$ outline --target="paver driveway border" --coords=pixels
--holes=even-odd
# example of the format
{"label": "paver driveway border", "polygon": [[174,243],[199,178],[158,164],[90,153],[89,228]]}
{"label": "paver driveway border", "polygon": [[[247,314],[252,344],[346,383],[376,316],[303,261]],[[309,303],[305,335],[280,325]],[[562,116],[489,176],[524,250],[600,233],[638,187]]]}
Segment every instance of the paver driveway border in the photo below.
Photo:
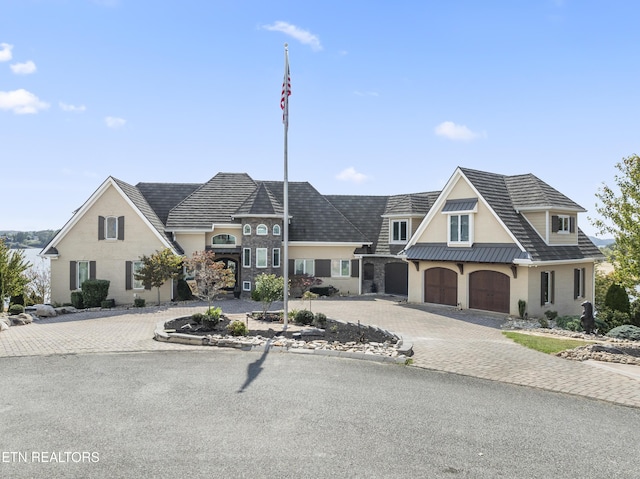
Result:
{"label": "paver driveway border", "polygon": [[[527,349],[508,340],[501,334],[500,325],[506,317],[473,311],[459,311],[452,308],[407,304],[392,297],[380,296],[363,296],[359,297],[317,300],[310,303],[293,300],[289,303],[290,309],[310,308],[315,312],[323,312],[330,318],[373,325],[395,332],[414,344],[413,365],[416,367],[588,397],[628,406],[640,407],[640,374],[621,374],[615,369],[566,360]],[[202,302],[134,309],[76,313],[38,321],[29,326],[16,326],[0,334],[0,357],[90,353],[159,351],[164,350],[211,350],[211,346],[191,346],[153,341],[153,332],[158,322],[202,311],[205,306]],[[241,314],[257,308],[253,302],[231,299],[215,302],[228,314]]]}

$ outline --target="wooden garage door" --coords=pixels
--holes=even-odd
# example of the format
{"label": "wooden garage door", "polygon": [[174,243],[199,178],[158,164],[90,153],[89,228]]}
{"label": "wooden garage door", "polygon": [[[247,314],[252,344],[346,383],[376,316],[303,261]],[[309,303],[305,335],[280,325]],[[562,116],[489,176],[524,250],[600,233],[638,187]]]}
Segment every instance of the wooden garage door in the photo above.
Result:
{"label": "wooden garage door", "polygon": [[404,263],[389,263],[385,265],[385,293],[390,294],[408,295],[408,264],[403,262]]}
{"label": "wooden garage door", "polygon": [[432,303],[456,306],[458,302],[457,281],[457,273],[451,270],[444,268],[430,268],[425,271],[424,291],[425,302]]}
{"label": "wooden garage door", "polygon": [[509,313],[510,293],[510,280],[508,275],[493,271],[477,271],[469,274],[469,307],[473,309]]}

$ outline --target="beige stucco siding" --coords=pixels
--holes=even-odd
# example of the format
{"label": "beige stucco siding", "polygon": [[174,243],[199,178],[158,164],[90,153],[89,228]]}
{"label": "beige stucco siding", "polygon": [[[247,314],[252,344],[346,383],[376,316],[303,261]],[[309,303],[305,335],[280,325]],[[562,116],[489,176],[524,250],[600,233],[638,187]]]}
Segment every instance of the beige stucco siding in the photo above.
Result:
{"label": "beige stucco siding", "polygon": [[[70,261],[96,261],[96,279],[105,279],[110,281],[109,293],[108,297],[115,300],[116,304],[133,303],[134,293],[150,302],[157,300],[157,290],[125,290],[126,261],[137,261],[142,254],[149,255],[165,247],[160,240],[143,221],[134,210],[113,187],[109,187],[103,194],[84,214],[73,227],[72,234],[65,235],[56,245],[60,257],[51,262],[52,286],[52,301],[59,303],[68,303],[70,299]],[[98,240],[98,216],[125,216],[125,233],[124,240]],[[165,284],[161,289],[162,300],[171,300],[171,284]]]}
{"label": "beige stucco siding", "polygon": [[[354,260],[354,246],[324,246],[320,245],[304,246],[299,246],[294,244],[290,244],[289,249],[289,260],[302,259],[312,259],[316,260],[323,259],[333,259]],[[359,290],[359,277],[320,277],[323,286],[332,286],[339,290],[342,294],[358,294]]]}
{"label": "beige stucco siding", "polygon": [[195,252],[204,250],[206,245],[206,238],[204,232],[200,232],[196,233],[176,233],[175,238],[176,242],[182,247],[184,251],[184,255],[187,257],[191,257]]}

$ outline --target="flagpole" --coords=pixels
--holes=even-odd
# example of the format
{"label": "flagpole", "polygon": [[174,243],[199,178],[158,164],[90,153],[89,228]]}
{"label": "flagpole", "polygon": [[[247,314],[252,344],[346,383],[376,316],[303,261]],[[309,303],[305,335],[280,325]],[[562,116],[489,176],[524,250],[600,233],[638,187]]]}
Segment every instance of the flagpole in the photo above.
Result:
{"label": "flagpole", "polygon": [[288,103],[290,92],[290,86],[288,56],[288,44],[284,43],[285,65],[282,97],[283,103],[284,145],[284,170],[283,193],[284,210],[283,217],[283,275],[284,289],[283,308],[284,312],[283,317],[283,330],[286,330],[288,326],[288,302],[289,298],[288,249],[288,222],[289,212],[288,189],[288,118],[289,114]]}

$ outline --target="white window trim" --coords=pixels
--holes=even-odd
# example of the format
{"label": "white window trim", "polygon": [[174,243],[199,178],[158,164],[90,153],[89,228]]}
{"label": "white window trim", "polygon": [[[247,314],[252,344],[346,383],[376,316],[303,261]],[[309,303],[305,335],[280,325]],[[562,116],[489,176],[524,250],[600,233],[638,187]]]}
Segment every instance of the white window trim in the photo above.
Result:
{"label": "white window trim", "polygon": [[[104,236],[105,240],[109,240],[113,241],[118,239],[118,217],[114,216],[108,216],[104,218]],[[114,232],[114,236],[109,236],[109,221],[113,219],[115,225]]]}
{"label": "white window trim", "polygon": [[91,268],[89,260],[81,260],[76,262],[76,284],[77,290],[81,290],[82,284],[85,281],[81,281],[80,274],[81,269],[80,266],[82,264],[86,264],[86,279],[84,280],[89,280],[91,276],[91,272],[90,268]]}
{"label": "white window trim", "polygon": [[142,266],[144,262],[140,261],[133,261],[131,264],[132,281],[131,285],[133,289],[137,290],[141,290],[145,289],[143,280],[137,280],[135,276],[137,271],[136,265],[138,265]]}
{"label": "white window trim", "polygon": [[[331,259],[331,277],[343,278],[347,277],[351,277],[351,260],[339,259]],[[347,267],[347,274],[342,274],[343,270],[342,269],[343,265],[346,261]],[[339,274],[333,274],[337,272]],[[337,264],[337,268],[335,267]]]}
{"label": "white window trim", "polygon": [[276,224],[274,224],[272,230],[274,236],[280,236],[281,234],[281,229],[280,225]]}
{"label": "white window trim", "polygon": [[250,268],[251,266],[251,248],[243,248],[242,266],[245,268]]}
{"label": "white window trim", "polygon": [[[277,268],[281,267],[281,253],[280,248],[274,248],[272,252],[272,266],[273,268]],[[276,263],[276,251],[277,253],[277,259],[278,261]]]}
{"label": "white window trim", "polygon": [[[558,229],[557,234],[566,235],[567,235],[571,234],[570,229],[571,231],[571,217],[568,215],[558,215]],[[566,225],[566,229],[564,228]]]}
{"label": "white window trim", "polygon": [[243,291],[251,291],[251,282],[249,281],[243,281]]}
{"label": "white window trim", "polygon": [[[260,225],[256,226],[256,235],[263,236],[269,235],[268,234],[268,227],[264,224],[258,224]],[[261,232],[262,229],[265,232]]]}
{"label": "white window trim", "polygon": [[[474,214],[471,212],[461,211],[463,212],[452,212],[451,214],[447,214],[447,246],[471,246],[474,241]],[[468,241],[451,241],[451,218],[455,216],[459,217],[464,216],[468,216],[469,220]],[[459,229],[462,222],[458,221],[458,227]],[[458,238],[460,235],[460,228],[458,232]]]}
{"label": "white window trim", "polygon": [[[398,219],[394,220],[389,220],[389,244],[406,244],[410,237],[410,229],[411,223],[410,219]],[[406,239],[394,239],[394,224],[405,223],[406,225]]]}
{"label": "white window trim", "polygon": [[[267,268],[268,266],[268,248],[256,248],[256,268]],[[264,265],[260,264],[260,254],[263,253],[264,255]]]}

